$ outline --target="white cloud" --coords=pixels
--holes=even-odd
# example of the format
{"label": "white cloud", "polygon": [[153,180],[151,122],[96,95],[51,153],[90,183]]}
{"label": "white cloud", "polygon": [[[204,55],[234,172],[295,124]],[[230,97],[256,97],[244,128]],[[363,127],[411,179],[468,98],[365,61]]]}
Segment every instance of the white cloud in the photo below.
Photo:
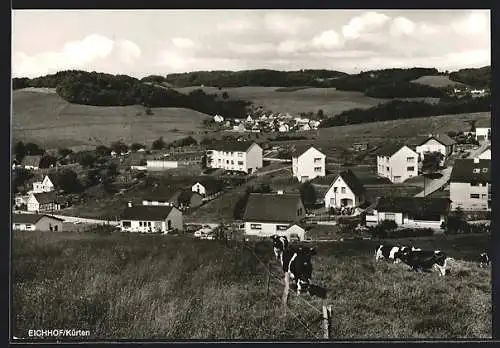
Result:
{"label": "white cloud", "polygon": [[298,34],[301,30],[310,23],[309,19],[299,16],[285,14],[279,13],[272,13],[265,16],[264,21],[265,28],[271,31],[279,34],[292,35]]}
{"label": "white cloud", "polygon": [[308,47],[307,42],[296,40],[286,40],[284,41],[279,43],[277,47],[277,52],[283,54],[287,54],[298,53],[298,52],[307,50]]}
{"label": "white cloud", "polygon": [[415,30],[416,25],[410,20],[404,17],[398,17],[394,19],[393,19],[390,25],[389,32],[392,36],[397,36],[395,37],[404,36],[409,36],[413,34]]}
{"label": "white cloud", "polygon": [[451,28],[458,33],[464,35],[473,35],[482,33],[485,31],[489,31],[490,23],[490,16],[489,11],[474,11],[469,14],[453,24]]}
{"label": "white cloud", "polygon": [[366,12],[361,15],[353,18],[348,22],[348,24],[342,27],[342,32],[343,36],[347,39],[355,39],[359,37],[363,34],[380,28],[390,20],[390,17],[384,14],[379,13],[375,12]]}
{"label": "white cloud", "polygon": [[328,50],[339,47],[342,44],[340,36],[336,31],[332,30],[327,30],[316,36],[312,39],[312,43],[315,47],[324,49]]}
{"label": "white cloud", "polygon": [[254,27],[254,23],[247,20],[241,19],[237,19],[233,20],[230,20],[222,22],[217,24],[217,29],[219,32],[235,34],[239,34],[250,31],[255,28]]}
{"label": "white cloud", "polygon": [[196,44],[191,40],[187,38],[177,37],[176,38],[172,38],[172,42],[176,47],[181,48],[189,48],[194,46]]}
{"label": "white cloud", "polygon": [[275,49],[275,45],[268,43],[260,43],[246,44],[230,42],[227,47],[232,51],[236,53],[253,55],[254,54],[261,54],[274,51]]}
{"label": "white cloud", "polygon": [[100,60],[111,57],[112,53],[116,53],[119,59],[124,63],[130,65],[134,63],[141,55],[141,49],[133,42],[129,40],[122,40],[114,41],[102,35],[92,34],[79,41],[73,41],[65,43],[60,51],[52,51],[36,54],[31,56],[21,52],[14,52],[12,62],[12,71],[14,76],[19,76],[34,77],[63,70],[80,68]]}

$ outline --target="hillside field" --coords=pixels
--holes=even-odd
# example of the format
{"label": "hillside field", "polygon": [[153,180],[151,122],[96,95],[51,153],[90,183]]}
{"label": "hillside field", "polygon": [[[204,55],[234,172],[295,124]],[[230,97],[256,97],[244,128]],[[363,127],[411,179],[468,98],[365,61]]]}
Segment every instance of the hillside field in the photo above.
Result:
{"label": "hillside field", "polygon": [[412,81],[413,83],[417,83],[437,88],[441,88],[451,86],[463,86],[464,84],[462,83],[450,80],[448,76],[439,75],[435,75],[435,76],[430,75],[428,76],[423,76],[417,79]]}
{"label": "hillside field", "polygon": [[[15,231],[13,235],[12,256],[13,274],[12,311],[13,335],[27,338],[27,330],[34,328],[76,328],[90,331],[90,339],[227,339],[314,340],[322,337],[321,310],[323,304],[333,306],[333,339],[374,339],[378,338],[421,339],[437,338],[448,339],[491,338],[491,270],[479,268],[477,262],[471,262],[488,244],[488,235],[439,236],[398,241],[427,249],[440,249],[455,259],[451,266],[451,274],[443,278],[434,273],[410,273],[404,264],[389,264],[384,261],[374,262],[374,250],[379,241],[364,241],[316,244],[318,255],[313,257],[313,284],[327,290],[326,300],[305,294],[299,298],[291,291],[286,316],[280,302],[283,286],[270,241],[241,244],[226,244],[217,241],[195,240],[185,236],[170,236],[123,234],[26,232]],[[271,261],[270,293],[267,297],[266,264]]]}
{"label": "hillside field", "polygon": [[120,139],[128,143],[137,142],[149,145],[156,139],[163,135],[165,141],[172,141],[192,134],[196,135],[201,129],[203,119],[209,116],[191,109],[173,108],[152,108],[153,115],[147,115],[144,107],[139,105],[129,106],[105,107],[71,104],[65,101],[54,92],[49,89],[32,89],[22,90],[13,91],[12,135],[15,140],[32,141],[47,147],[91,145],[95,146],[101,144],[108,145],[112,142]]}

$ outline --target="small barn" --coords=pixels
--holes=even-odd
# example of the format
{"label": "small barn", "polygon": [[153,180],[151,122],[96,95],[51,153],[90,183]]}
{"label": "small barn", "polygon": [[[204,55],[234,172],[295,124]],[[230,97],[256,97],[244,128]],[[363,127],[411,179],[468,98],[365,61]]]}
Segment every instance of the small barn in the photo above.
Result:
{"label": "small barn", "polygon": [[53,216],[42,214],[12,214],[12,226],[13,230],[32,231],[53,231],[58,232],[63,231],[63,221],[65,220]]}

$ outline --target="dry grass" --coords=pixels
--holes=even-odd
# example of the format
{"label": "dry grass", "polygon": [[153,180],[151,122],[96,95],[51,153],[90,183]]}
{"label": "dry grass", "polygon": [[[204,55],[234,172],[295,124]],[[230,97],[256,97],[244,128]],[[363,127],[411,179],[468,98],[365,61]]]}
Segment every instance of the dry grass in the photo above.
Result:
{"label": "dry grass", "polygon": [[[285,318],[280,307],[281,284],[273,278],[270,297],[266,300],[265,269],[250,251],[240,246],[227,247],[215,241],[194,240],[182,237],[123,234],[100,236],[90,233],[69,233],[15,232],[13,238],[13,335],[26,338],[28,328],[79,328],[90,331],[91,338],[112,339],[235,339],[312,340],[321,334],[320,310],[323,303],[333,304],[333,339],[414,338],[491,338],[491,279],[489,270],[479,269],[476,263],[468,261],[487,245],[487,235],[414,239],[413,244],[424,248],[440,249],[456,259],[449,276],[441,278],[435,274],[420,274],[408,272],[403,264],[395,265],[374,261],[373,256],[377,241],[367,241],[317,244],[318,255],[314,259],[313,283],[328,289],[327,301],[303,295],[312,307],[291,294],[288,306],[307,327],[302,326],[289,311]],[[270,242],[259,242],[253,245],[253,252],[266,262],[273,256]],[[273,273],[279,274],[277,263],[273,263]]]}
{"label": "dry grass", "polygon": [[56,94],[19,90],[15,90],[13,94],[13,107],[12,128],[13,138],[25,141],[34,141],[50,147],[108,144],[120,139],[128,143],[136,142],[149,144],[162,135],[166,141],[172,141],[201,131],[202,121],[207,115],[190,109],[172,108],[153,108],[153,115],[146,115],[144,107],[138,105],[115,107],[103,107],[72,104],[65,101]]}

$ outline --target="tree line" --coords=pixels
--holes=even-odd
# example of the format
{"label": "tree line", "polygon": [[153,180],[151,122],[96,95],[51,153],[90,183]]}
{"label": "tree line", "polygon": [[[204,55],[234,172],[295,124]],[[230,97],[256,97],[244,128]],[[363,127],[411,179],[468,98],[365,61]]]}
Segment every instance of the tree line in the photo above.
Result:
{"label": "tree line", "polygon": [[435,104],[431,104],[423,101],[408,101],[396,100],[366,109],[360,109],[358,108],[345,111],[335,116],[324,120],[320,125],[321,128],[376,122],[400,119],[408,119],[422,117],[427,117],[451,114],[455,114],[481,112],[486,112],[491,111],[491,100],[489,96],[474,98],[466,98],[450,101],[441,101]]}
{"label": "tree line", "polygon": [[474,69],[463,69],[453,72],[449,76],[450,80],[463,83],[470,86],[478,88],[491,88],[491,66],[485,66],[485,67]]}

